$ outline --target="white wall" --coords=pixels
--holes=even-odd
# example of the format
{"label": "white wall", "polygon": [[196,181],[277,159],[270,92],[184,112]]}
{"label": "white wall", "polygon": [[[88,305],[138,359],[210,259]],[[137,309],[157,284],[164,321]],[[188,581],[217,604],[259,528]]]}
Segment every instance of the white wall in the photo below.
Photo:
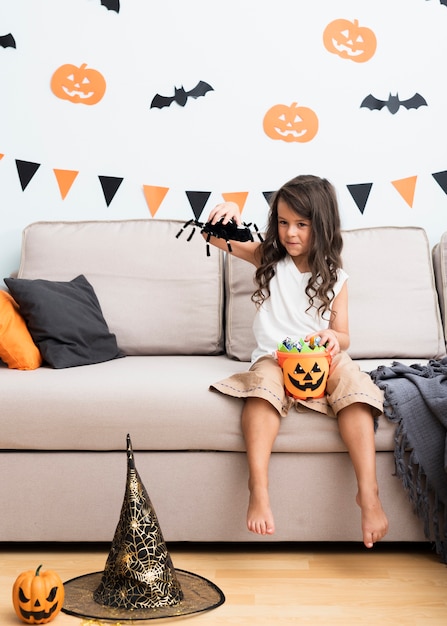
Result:
{"label": "white wall", "polygon": [[[242,216],[263,227],[268,207],[261,192],[272,190],[298,173],[313,173],[328,177],[337,186],[344,229],[375,225],[420,225],[426,229],[432,246],[447,227],[447,196],[431,174],[447,170],[445,62],[447,58],[447,8],[437,0],[227,0],[219,4],[216,0],[121,0],[119,14],[100,5],[100,0],[17,0],[0,3],[0,37],[12,32],[17,48],[0,48],[0,155],[0,278],[18,268],[21,230],[29,221],[46,220],[153,218],[143,194],[143,184],[170,188],[154,217],[188,219],[193,215],[185,191],[211,191],[203,216],[228,192],[249,192]],[[317,137],[306,143],[270,139],[263,131],[263,116],[273,104],[296,102],[315,111],[320,122]],[[95,105],[76,104],[56,97],[49,87],[54,70],[67,63],[98,69],[107,80],[105,96]],[[323,32],[329,23],[338,18],[355,19],[375,32],[378,49],[369,61],[361,63],[332,54],[323,46]],[[419,91],[429,105],[396,112],[359,108],[363,98],[370,93],[386,101],[390,92],[406,99]],[[215,88],[203,97],[160,109],[149,107],[155,94],[172,94],[175,86],[190,89],[201,79]],[[18,177],[15,159],[41,164],[34,177],[23,192]],[[53,169],[80,171],[64,201],[61,197]],[[413,206],[409,206],[390,181],[417,176]],[[372,189],[362,215],[346,186],[372,182]],[[108,207],[98,179],[101,174],[124,179]]]}

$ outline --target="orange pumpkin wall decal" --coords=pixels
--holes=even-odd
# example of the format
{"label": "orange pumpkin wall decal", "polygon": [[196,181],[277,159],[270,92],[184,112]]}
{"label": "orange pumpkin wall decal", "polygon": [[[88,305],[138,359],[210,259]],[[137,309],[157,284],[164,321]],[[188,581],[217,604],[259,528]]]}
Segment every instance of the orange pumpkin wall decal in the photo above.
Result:
{"label": "orange pumpkin wall decal", "polygon": [[64,600],[64,586],[58,574],[51,570],[41,572],[41,565],[35,570],[31,570],[20,573],[13,585],[12,595],[13,605],[17,615],[22,621],[28,624],[46,624],[55,618],[62,608]]}
{"label": "orange pumpkin wall decal", "polygon": [[102,74],[98,71],[94,69],[88,69],[87,64],[83,63],[80,67],[70,64],[63,65],[56,70],[51,79],[51,89],[56,97],[75,103],[80,103],[88,105],[93,105],[98,103],[104,95],[106,88],[106,82]]}
{"label": "orange pumpkin wall decal", "polygon": [[287,395],[299,399],[319,398],[324,396],[329,372],[330,360],[330,354],[325,350],[320,351],[315,351],[299,353],[277,351],[278,364],[282,367],[284,378],[284,385]]}
{"label": "orange pumpkin wall decal", "polygon": [[325,46],[328,51],[337,55],[344,59],[348,59],[360,63],[370,60],[376,51],[377,43],[376,37],[373,31],[369,28],[364,26],[360,26],[358,20],[351,21],[344,19],[336,19],[328,24],[325,29],[323,35],[323,41]]}
{"label": "orange pumpkin wall decal", "polygon": [[302,143],[307,142],[313,139],[318,131],[319,120],[315,112],[311,108],[300,106],[295,102],[290,105],[280,104],[275,105],[268,110],[264,117],[263,124],[264,131],[271,139],[289,142],[298,142]]}

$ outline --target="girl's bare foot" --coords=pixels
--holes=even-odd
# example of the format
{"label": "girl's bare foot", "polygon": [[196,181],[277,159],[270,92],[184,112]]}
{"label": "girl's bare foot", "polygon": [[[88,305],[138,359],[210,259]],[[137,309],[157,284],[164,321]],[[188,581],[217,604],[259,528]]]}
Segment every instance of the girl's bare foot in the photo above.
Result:
{"label": "girl's bare foot", "polygon": [[388,521],[385,512],[384,512],[378,495],[374,493],[369,496],[361,495],[359,491],[356,498],[357,503],[361,510],[362,522],[362,528],[364,545],[368,548],[372,548],[376,542],[381,540],[386,534],[388,530]]}
{"label": "girl's bare foot", "polygon": [[273,534],[275,530],[273,516],[270,506],[268,490],[264,488],[253,488],[250,493],[249,505],[247,515],[247,526],[250,531],[254,533],[264,535],[269,534]]}

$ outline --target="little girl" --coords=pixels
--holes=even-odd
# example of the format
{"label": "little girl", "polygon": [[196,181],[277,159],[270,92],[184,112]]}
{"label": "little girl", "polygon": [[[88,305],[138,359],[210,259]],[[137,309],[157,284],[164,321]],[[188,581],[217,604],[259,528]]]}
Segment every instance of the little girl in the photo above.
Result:
{"label": "little girl", "polygon": [[[249,501],[247,522],[248,530],[260,534],[273,534],[275,530],[274,518],[270,506],[268,486],[268,470],[271,451],[280,427],[280,420],[296,402],[337,419],[340,434],[349,452],[356,476],[358,488],[356,500],[361,510],[363,542],[369,549],[387,533],[388,523],[379,498],[376,473],[374,433],[374,421],[382,412],[382,393],[366,373],[362,372],[346,353],[349,343],[347,275],[341,267],[342,238],[335,190],[328,181],[315,176],[306,175],[296,177],[281,187],[272,197],[267,229],[263,242],[231,242],[232,255],[254,264],[257,288],[252,297],[257,306],[253,328],[257,344],[253,353],[250,370],[213,384],[211,388],[225,394],[245,399],[242,414],[242,429],[246,446],[249,474]],[[325,344],[332,357],[325,396],[321,399],[297,400],[285,394],[282,371],[274,356],[278,343],[288,336],[309,341],[315,335],[319,335],[321,344]],[[228,223],[231,219],[241,225],[239,207],[231,201],[216,206],[209,216],[209,221]],[[210,243],[224,250],[228,247],[223,239],[212,237]]]}

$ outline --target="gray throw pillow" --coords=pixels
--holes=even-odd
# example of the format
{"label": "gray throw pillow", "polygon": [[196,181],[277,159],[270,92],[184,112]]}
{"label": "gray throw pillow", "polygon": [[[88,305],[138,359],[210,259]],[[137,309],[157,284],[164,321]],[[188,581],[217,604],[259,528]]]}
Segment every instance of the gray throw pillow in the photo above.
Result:
{"label": "gray throw pillow", "polygon": [[103,362],[123,356],[117,345],[115,335],[110,332],[103,316],[99,302],[92,286],[82,274],[68,282],[54,281],[39,279],[32,280],[28,279],[5,278],[4,281],[20,308],[20,312],[26,323],[33,340],[38,347],[45,363],[57,369]]}

